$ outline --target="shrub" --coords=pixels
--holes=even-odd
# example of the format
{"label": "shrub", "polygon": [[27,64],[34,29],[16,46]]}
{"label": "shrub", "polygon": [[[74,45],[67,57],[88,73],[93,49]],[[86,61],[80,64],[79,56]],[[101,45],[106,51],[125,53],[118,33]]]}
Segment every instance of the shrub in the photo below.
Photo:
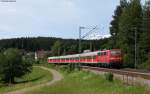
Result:
{"label": "shrub", "polygon": [[105,76],[106,80],[110,81],[111,83],[113,81],[114,75],[113,74],[109,72],[110,73],[105,73]]}
{"label": "shrub", "polygon": [[138,68],[141,69],[150,70],[150,63],[145,63],[138,65]]}

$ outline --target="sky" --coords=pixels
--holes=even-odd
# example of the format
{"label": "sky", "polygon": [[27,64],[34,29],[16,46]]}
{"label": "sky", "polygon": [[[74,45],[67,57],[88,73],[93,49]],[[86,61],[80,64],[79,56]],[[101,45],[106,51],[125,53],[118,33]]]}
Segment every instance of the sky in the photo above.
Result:
{"label": "sky", "polygon": [[[101,35],[109,35],[109,32],[110,22],[112,19],[112,15],[113,15],[117,5],[119,4],[119,0],[16,0],[16,2],[0,2],[0,39],[6,38],[27,37],[36,37],[40,36],[49,37],[72,38],[78,38],[79,26],[90,27],[97,26],[98,28],[98,33],[99,31]],[[87,29],[83,31],[87,32],[89,30]]]}

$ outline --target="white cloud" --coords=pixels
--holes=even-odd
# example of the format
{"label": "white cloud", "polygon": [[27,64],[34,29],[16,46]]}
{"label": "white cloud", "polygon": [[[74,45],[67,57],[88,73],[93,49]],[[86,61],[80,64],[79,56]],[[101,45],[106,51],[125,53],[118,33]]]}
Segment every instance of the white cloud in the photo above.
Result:
{"label": "white cloud", "polygon": [[[17,0],[17,2],[11,3],[0,3],[0,38],[7,37],[31,36],[47,36],[51,34],[52,34],[58,37],[65,37],[73,38],[78,37],[78,26],[81,25],[85,26],[86,25],[97,25],[101,24],[105,26],[109,24],[109,18],[112,14],[109,10],[110,10],[115,7],[115,6],[114,2],[111,6],[111,3],[109,1],[110,7],[109,5],[107,10],[107,7],[105,12],[102,6],[104,6],[108,0],[81,0]],[[108,32],[108,30],[104,30],[104,32]],[[99,2],[104,2],[105,1],[105,3],[101,3]],[[116,1],[114,0],[111,2]]]}
{"label": "white cloud", "polygon": [[[76,11],[77,11],[75,6],[71,0],[17,0],[17,2],[15,3],[0,3],[0,18],[1,22],[0,23],[0,27],[3,31],[11,31],[15,33],[20,33],[18,32],[24,31],[29,32],[33,30],[34,33],[34,30],[42,29],[42,27],[45,23],[45,25],[61,22],[59,23],[70,21],[74,19],[76,19]],[[9,30],[9,27],[6,28],[7,27],[2,24],[7,24],[7,26],[15,27],[15,31],[11,30]],[[3,29],[5,28],[5,30]]]}

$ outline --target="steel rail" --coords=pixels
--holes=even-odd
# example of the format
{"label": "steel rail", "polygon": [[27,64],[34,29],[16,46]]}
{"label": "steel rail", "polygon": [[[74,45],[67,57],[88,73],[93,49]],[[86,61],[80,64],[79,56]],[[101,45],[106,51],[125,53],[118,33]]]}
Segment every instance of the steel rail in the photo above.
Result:
{"label": "steel rail", "polygon": [[133,71],[129,71],[118,69],[112,69],[104,68],[96,67],[82,66],[83,69],[87,69],[94,70],[98,71],[109,72],[121,75],[126,75],[134,77],[138,77],[146,79],[149,79],[150,81],[150,73],[137,72]]}

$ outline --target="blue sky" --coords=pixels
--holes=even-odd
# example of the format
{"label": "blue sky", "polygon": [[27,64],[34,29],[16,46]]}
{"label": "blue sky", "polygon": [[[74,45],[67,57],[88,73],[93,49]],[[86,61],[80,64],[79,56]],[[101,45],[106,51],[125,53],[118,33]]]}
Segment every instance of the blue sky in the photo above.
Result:
{"label": "blue sky", "polygon": [[112,16],[114,11],[116,7],[119,3],[119,0],[16,0],[16,2],[10,2],[12,3],[4,2],[0,2],[0,39],[4,38],[25,37],[33,37],[42,36],[51,37],[72,38],[78,38],[78,30],[79,26],[85,26],[87,27],[96,25],[99,27],[99,31],[101,35],[105,35],[109,34],[109,24],[112,19]]}

